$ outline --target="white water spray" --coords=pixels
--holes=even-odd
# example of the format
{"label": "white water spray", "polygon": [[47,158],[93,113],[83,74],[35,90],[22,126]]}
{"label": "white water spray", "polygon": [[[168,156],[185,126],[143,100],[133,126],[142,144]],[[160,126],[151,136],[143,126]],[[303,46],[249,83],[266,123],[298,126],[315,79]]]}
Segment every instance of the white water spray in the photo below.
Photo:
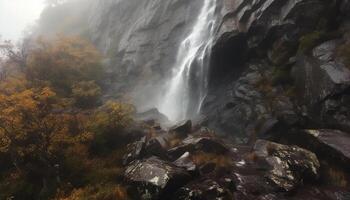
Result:
{"label": "white water spray", "polygon": [[[167,91],[162,98],[162,102],[159,103],[158,109],[167,116],[170,120],[175,122],[196,116],[200,111],[201,105],[206,95],[207,89],[207,82],[208,60],[205,59],[210,50],[215,26],[215,16],[216,0],[204,0],[203,6],[191,32],[182,42],[178,50],[176,63],[174,67],[173,76],[166,85]],[[196,86],[191,88],[190,82],[193,71],[195,72]]]}

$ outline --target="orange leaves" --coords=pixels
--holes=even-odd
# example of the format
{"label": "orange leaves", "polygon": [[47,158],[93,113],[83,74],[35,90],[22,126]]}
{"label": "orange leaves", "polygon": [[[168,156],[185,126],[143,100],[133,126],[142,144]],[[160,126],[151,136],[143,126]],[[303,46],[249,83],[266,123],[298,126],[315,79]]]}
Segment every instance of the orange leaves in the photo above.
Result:
{"label": "orange leaves", "polygon": [[57,152],[62,146],[73,145],[86,142],[92,139],[92,135],[86,132],[83,125],[79,126],[70,126],[70,124],[77,124],[81,123],[82,117],[63,112],[65,106],[61,106],[60,99],[56,99],[56,93],[52,91],[48,86],[44,88],[32,88],[8,95],[0,95],[0,151],[4,152],[11,149],[12,152],[16,152],[19,157],[22,157],[27,155],[32,156],[36,154],[45,152],[49,155],[54,152]]}
{"label": "orange leaves", "polygon": [[37,47],[30,51],[27,66],[27,75],[32,80],[49,81],[54,88],[62,92],[70,92],[71,87],[76,83],[83,81],[88,81],[93,80],[100,81],[103,73],[101,62],[102,58],[97,49],[87,41],[77,37],[66,37],[60,36],[53,40],[50,41],[39,38],[37,42]]}
{"label": "orange leaves", "polygon": [[111,130],[115,130],[126,127],[127,126],[132,122],[132,116],[131,116],[134,111],[134,107],[130,105],[112,101],[108,101],[99,111],[97,111],[93,120],[98,126],[107,128],[107,129]]}
{"label": "orange leaves", "polygon": [[45,101],[52,98],[56,96],[56,93],[51,90],[51,88],[47,87],[46,87],[42,89],[40,93],[41,94],[36,97],[41,101]]}
{"label": "orange leaves", "polygon": [[95,106],[100,97],[102,93],[101,88],[94,82],[96,81],[81,81],[81,82],[74,84],[72,88],[72,94],[75,99],[76,106],[82,108],[87,108]]}
{"label": "orange leaves", "polygon": [[6,153],[8,151],[11,144],[11,139],[8,137],[7,136],[4,132],[3,130],[2,132],[0,128],[0,152],[2,153]]}

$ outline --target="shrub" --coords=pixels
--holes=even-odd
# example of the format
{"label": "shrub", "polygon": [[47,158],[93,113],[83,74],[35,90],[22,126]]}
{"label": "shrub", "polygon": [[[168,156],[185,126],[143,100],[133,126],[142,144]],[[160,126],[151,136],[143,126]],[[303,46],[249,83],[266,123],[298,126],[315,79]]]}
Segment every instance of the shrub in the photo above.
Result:
{"label": "shrub", "polygon": [[103,74],[103,70],[101,62],[102,57],[101,56],[94,46],[87,41],[77,37],[65,37],[61,36],[56,39],[50,41],[42,39],[38,39],[36,48],[32,49],[29,53],[27,64],[27,75],[30,80],[50,83],[53,88],[59,92],[65,94],[69,94],[73,85],[81,81],[89,81],[93,80],[100,84],[104,75]]}
{"label": "shrub", "polygon": [[218,155],[216,154],[199,152],[191,156],[191,159],[195,164],[199,166],[208,163],[213,163],[217,166],[215,167],[232,167],[233,162],[230,157],[229,157],[226,155]]}
{"label": "shrub", "polygon": [[101,95],[101,88],[94,82],[96,81],[83,81],[73,85],[72,90],[72,94],[75,100],[75,103],[77,107],[84,108],[88,108],[92,107],[96,105]]}
{"label": "shrub", "polygon": [[122,185],[104,184],[106,185],[88,186],[86,187],[73,190],[71,194],[67,197],[58,197],[55,199],[60,200],[128,200],[129,198],[126,190]]}
{"label": "shrub", "polygon": [[120,147],[124,142],[123,137],[128,137],[125,135],[123,135],[124,131],[132,122],[132,114],[134,111],[134,107],[130,105],[112,101],[108,101],[108,102],[96,111],[89,124],[89,128],[95,135],[95,139],[92,146],[92,151],[96,153],[106,153],[110,152],[113,148]]}

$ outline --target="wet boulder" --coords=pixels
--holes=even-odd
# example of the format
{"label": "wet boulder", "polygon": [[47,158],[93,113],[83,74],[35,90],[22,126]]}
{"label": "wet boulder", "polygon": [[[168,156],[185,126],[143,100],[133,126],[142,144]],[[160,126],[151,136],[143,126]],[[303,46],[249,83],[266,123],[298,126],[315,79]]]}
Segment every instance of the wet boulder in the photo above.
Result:
{"label": "wet boulder", "polygon": [[338,130],[324,129],[312,130],[310,129],[308,130],[304,130],[296,132],[289,136],[291,140],[299,145],[309,149],[316,153],[319,158],[326,160],[330,163],[336,164],[341,167],[345,169],[350,169],[350,146],[349,148],[350,140],[350,134]]}
{"label": "wet boulder", "polygon": [[189,136],[185,139],[184,139],[180,145],[175,147],[168,150],[168,155],[172,158],[176,159],[178,158],[182,155],[187,152],[192,153],[198,151],[207,152],[205,153],[223,154],[228,152],[227,148],[221,141],[216,138],[204,136]]}
{"label": "wet boulder", "polygon": [[192,122],[191,120],[187,120],[187,121],[180,122],[180,123],[174,126],[169,129],[169,132],[172,133],[176,134],[181,137],[186,137],[190,132],[191,134],[192,128]]}
{"label": "wet boulder", "polygon": [[274,194],[276,190],[276,187],[267,180],[261,174],[257,173],[243,174],[235,173],[233,179],[235,186],[236,184],[235,199],[242,199],[253,200],[257,199],[276,200],[281,198],[277,198],[277,194]]}
{"label": "wet boulder", "polygon": [[259,159],[263,159],[270,166],[270,170],[265,173],[265,177],[273,184],[279,188],[284,191],[290,191],[301,185],[304,182],[317,180],[319,173],[320,164],[315,154],[305,149],[295,146],[290,146],[279,144],[264,140],[258,140],[255,144],[254,149],[254,153]]}
{"label": "wet boulder", "polygon": [[179,158],[175,161],[172,163],[179,167],[185,168],[188,172],[193,173],[197,170],[197,166],[192,161],[190,158],[190,154],[191,153],[187,152],[185,153]]}
{"label": "wet boulder", "polygon": [[155,157],[150,158],[145,160],[140,160],[132,162],[126,169],[125,174],[125,178],[126,182],[132,186],[131,193],[133,199],[168,199],[177,189],[186,184],[186,183],[191,177],[184,168],[178,167],[173,164],[159,159]]}
{"label": "wet boulder", "polygon": [[166,142],[164,138],[159,136],[159,137],[152,138],[148,140],[145,146],[145,157],[149,157],[156,156],[162,159],[167,160],[168,160],[167,151],[165,150],[166,146]]}
{"label": "wet boulder", "polygon": [[126,165],[135,160],[140,159],[141,159],[144,153],[144,151],[146,143],[146,137],[142,137],[139,141],[136,141],[128,145],[127,148],[126,153],[123,158],[123,164]]}
{"label": "wet boulder", "polygon": [[[350,140],[350,135],[347,133],[337,130],[305,130],[304,133],[314,138],[314,142],[315,141],[317,140],[320,145],[320,149],[324,149],[325,151],[324,153],[328,152],[329,155],[332,152],[334,152],[333,157],[338,157],[340,161],[344,162],[341,164],[347,165],[345,166],[350,167],[350,146],[349,148]],[[321,147],[323,146],[324,148]]]}
{"label": "wet boulder", "polygon": [[232,180],[228,178],[217,178],[219,179],[213,178],[205,177],[203,178],[202,178],[192,182],[185,186],[179,189],[174,196],[173,200],[211,200],[216,199],[229,200],[233,199],[233,193],[235,190],[235,186]]}
{"label": "wet boulder", "polygon": [[303,199],[308,200],[346,200],[350,199],[350,190],[345,188],[331,187],[312,187],[308,186],[306,187],[300,188],[293,197],[292,199],[295,200]]}

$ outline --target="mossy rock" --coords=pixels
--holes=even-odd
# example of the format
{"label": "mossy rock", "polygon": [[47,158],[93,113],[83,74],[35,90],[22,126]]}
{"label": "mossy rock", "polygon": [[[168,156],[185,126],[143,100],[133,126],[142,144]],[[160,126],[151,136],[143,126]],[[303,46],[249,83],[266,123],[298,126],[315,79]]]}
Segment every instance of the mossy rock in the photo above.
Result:
{"label": "mossy rock", "polygon": [[316,31],[306,34],[299,39],[299,44],[298,53],[307,53],[311,52],[312,49],[318,45],[328,40],[329,40],[342,37],[342,33],[338,31],[328,32],[327,33],[322,31]]}
{"label": "mossy rock", "polygon": [[301,37],[299,41],[299,47],[298,52],[303,53],[305,53],[312,50],[318,44],[322,41],[322,38],[326,35],[322,32],[318,31],[314,31]]}
{"label": "mossy rock", "polygon": [[272,85],[276,86],[277,85],[292,85],[294,82],[294,80],[291,75],[290,71],[290,67],[285,66],[283,67],[275,67],[275,68],[272,74]]}

